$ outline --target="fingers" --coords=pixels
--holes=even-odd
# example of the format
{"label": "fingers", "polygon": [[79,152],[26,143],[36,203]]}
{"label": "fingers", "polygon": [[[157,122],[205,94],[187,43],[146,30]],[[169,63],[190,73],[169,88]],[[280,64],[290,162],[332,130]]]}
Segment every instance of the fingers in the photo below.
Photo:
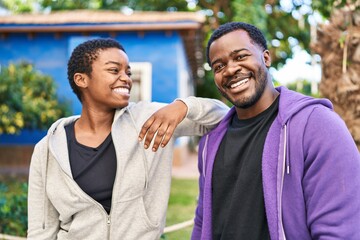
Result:
{"label": "fingers", "polygon": [[[146,134],[144,141],[144,147],[145,149],[149,148],[151,142],[155,135],[157,131],[158,132],[161,125],[161,122],[159,121],[153,121],[151,125],[152,126],[147,127]],[[144,128],[143,126],[142,130],[143,132],[143,128]]]}
{"label": "fingers", "polygon": [[[175,126],[171,124],[166,127],[166,125],[161,125],[157,131],[156,134],[152,148],[152,151],[156,152],[160,146],[163,148],[167,145],[173,134],[175,129]],[[150,136],[149,134],[145,137],[148,138],[149,136],[149,139],[145,141],[149,141],[149,145],[150,144],[152,136],[154,136],[155,135]],[[149,146],[148,144],[147,146]]]}
{"label": "fingers", "polygon": [[187,111],[187,105],[181,101],[176,101],[160,109],[153,114],[143,125],[139,134],[139,141],[142,141],[144,138],[144,147],[145,149],[149,148],[153,139],[152,151],[158,151],[159,146],[164,147],[168,144],[174,132],[177,125],[183,120],[186,115]]}
{"label": "fingers", "polygon": [[[149,148],[152,141],[153,139],[154,141],[152,147],[152,151],[156,152],[158,150],[159,146],[164,147],[167,145],[173,134],[175,129],[175,125],[173,124],[161,123],[161,121],[157,121],[150,119],[143,125],[143,126],[139,135],[139,140],[140,142],[143,138],[144,140],[144,148],[147,149]],[[146,124],[151,124],[152,125],[148,125]]]}
{"label": "fingers", "polygon": [[152,149],[152,151],[156,152],[158,149],[158,148],[160,144],[162,148],[163,147],[162,140],[163,142],[163,138],[167,136],[167,132],[166,131],[167,129],[164,130],[163,128],[159,128],[159,129],[156,134],[156,137],[155,137]]}
{"label": "fingers", "polygon": [[175,126],[173,125],[169,125],[167,129],[166,133],[163,138],[161,143],[161,147],[163,148],[167,145],[173,134],[175,129]]}
{"label": "fingers", "polygon": [[[139,142],[142,141],[142,140],[155,120],[155,117],[152,115],[143,125],[142,127],[138,138]],[[147,146],[149,146],[148,144]]]}

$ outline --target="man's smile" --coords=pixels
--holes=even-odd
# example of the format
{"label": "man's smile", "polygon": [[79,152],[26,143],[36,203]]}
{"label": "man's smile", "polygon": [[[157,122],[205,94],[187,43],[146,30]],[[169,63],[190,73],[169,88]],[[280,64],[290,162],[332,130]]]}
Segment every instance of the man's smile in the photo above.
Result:
{"label": "man's smile", "polygon": [[247,83],[249,80],[249,78],[246,78],[244,79],[231,84],[230,87],[232,89]]}

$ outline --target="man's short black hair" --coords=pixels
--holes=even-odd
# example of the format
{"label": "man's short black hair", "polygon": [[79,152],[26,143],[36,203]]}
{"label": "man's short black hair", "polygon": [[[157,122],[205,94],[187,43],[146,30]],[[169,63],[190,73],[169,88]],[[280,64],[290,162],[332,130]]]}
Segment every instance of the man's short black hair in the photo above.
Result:
{"label": "man's short black hair", "polygon": [[97,59],[100,50],[112,48],[117,48],[125,52],[124,48],[120,43],[113,39],[109,38],[97,38],[99,39],[94,39],[86,41],[80,44],[74,49],[68,62],[67,74],[70,85],[73,91],[82,103],[81,96],[81,92],[79,88],[74,81],[74,77],[75,73],[83,73],[91,77],[92,69],[92,63]]}
{"label": "man's short black hair", "polygon": [[209,53],[209,49],[212,42],[216,40],[226,34],[237,30],[243,30],[247,32],[252,42],[260,47],[264,50],[267,50],[267,43],[265,38],[263,34],[258,28],[253,25],[247,23],[241,22],[230,22],[220,26],[220,27],[213,32],[208,42],[206,52],[207,61],[210,65]]}

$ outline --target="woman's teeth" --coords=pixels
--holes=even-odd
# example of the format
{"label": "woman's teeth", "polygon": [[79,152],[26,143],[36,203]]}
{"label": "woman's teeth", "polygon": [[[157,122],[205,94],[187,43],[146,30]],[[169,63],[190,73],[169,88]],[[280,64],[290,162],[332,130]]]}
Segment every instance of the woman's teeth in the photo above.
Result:
{"label": "woman's teeth", "polygon": [[128,94],[129,93],[129,89],[125,88],[115,88],[113,91],[117,93],[127,93]]}

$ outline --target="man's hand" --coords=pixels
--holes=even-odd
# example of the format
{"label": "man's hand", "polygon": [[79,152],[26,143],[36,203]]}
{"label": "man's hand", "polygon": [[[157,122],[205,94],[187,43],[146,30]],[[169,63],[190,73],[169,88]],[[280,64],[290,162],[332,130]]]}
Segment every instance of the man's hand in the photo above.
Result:
{"label": "man's hand", "polygon": [[144,148],[147,149],[154,137],[154,141],[152,151],[156,152],[159,146],[165,147],[173,134],[174,131],[178,124],[185,118],[187,111],[187,107],[185,103],[180,100],[177,100],[172,103],[160,109],[153,114],[143,125],[141,131],[139,135],[139,142],[145,137]]}

